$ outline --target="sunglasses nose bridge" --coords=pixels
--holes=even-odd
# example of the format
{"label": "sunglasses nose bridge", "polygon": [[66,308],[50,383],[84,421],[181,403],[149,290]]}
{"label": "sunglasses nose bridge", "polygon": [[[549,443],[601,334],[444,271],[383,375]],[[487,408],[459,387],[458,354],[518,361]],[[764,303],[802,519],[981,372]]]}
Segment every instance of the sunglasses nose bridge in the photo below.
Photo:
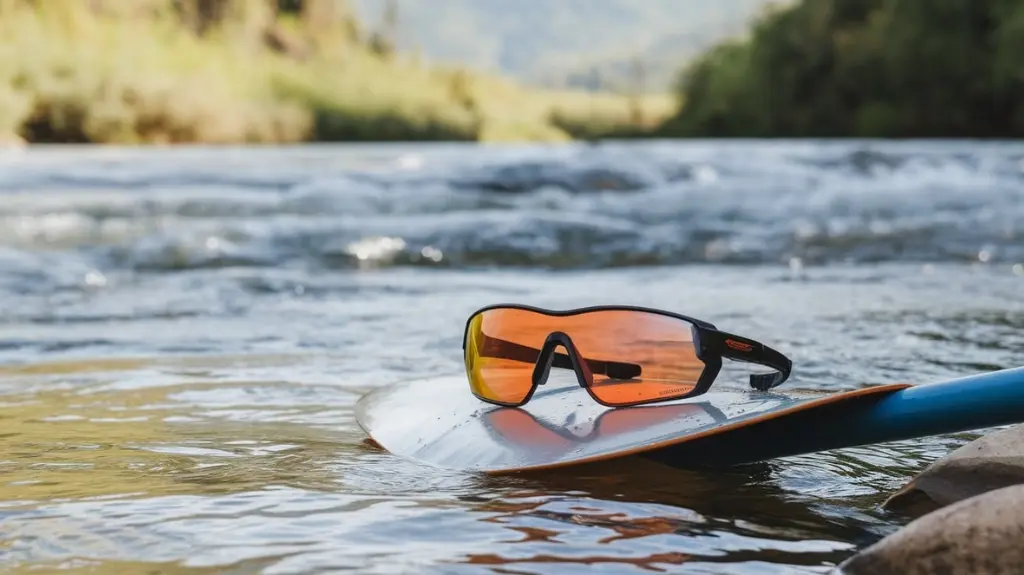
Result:
{"label": "sunglasses nose bridge", "polygon": [[[533,374],[534,385],[544,385],[547,381],[552,365],[556,365],[556,356],[558,361],[557,367],[572,369],[577,375],[578,384],[582,387],[586,387],[592,384],[593,376],[586,362],[582,361],[572,340],[566,333],[557,331],[549,334],[545,341],[537,360]],[[557,358],[556,353],[559,346],[566,350],[566,355]]]}
{"label": "sunglasses nose bridge", "polygon": [[559,345],[555,342],[551,341],[551,336],[549,335],[541,349],[536,361],[532,377],[534,386],[538,386],[546,384],[554,358],[555,348]]}

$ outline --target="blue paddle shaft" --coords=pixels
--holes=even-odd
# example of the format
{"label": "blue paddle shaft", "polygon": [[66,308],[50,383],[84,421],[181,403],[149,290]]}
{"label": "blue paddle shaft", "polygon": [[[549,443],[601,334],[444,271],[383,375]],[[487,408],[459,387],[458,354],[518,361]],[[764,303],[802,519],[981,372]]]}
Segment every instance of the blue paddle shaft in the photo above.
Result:
{"label": "blue paddle shaft", "polygon": [[858,434],[874,435],[883,441],[965,431],[1016,423],[1024,421],[1024,367],[964,377],[937,383],[919,385],[895,392],[881,399],[857,420]]}
{"label": "blue paddle shaft", "polygon": [[1024,368],[1015,368],[915,386],[880,396],[871,396],[792,414],[703,438],[648,452],[643,455],[674,467],[731,465],[835,449],[974,430],[1024,422]]}

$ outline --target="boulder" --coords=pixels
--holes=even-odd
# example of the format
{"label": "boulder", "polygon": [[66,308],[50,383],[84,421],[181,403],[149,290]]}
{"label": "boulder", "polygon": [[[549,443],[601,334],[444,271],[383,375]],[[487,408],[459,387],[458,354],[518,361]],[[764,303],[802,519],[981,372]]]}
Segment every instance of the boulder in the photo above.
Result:
{"label": "boulder", "polygon": [[908,515],[918,516],[983,493],[1011,485],[1024,483],[1024,425],[1018,425],[982,437],[958,449],[927,467],[902,489],[891,496],[882,504],[886,509]]}
{"label": "boulder", "polygon": [[839,565],[832,573],[836,575],[922,575],[969,573],[973,575],[1009,575],[1024,572],[1024,485],[1014,485],[971,497],[915,519],[899,531],[886,537]]}

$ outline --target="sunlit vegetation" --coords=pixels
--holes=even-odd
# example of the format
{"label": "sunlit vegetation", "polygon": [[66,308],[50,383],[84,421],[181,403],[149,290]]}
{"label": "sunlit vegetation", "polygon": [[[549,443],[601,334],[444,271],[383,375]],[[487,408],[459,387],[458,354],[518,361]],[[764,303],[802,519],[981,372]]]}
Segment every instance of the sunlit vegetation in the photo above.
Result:
{"label": "sunlit vegetation", "polygon": [[71,143],[271,143],[308,141],[409,140],[559,140],[592,136],[600,125],[618,132],[656,124],[674,112],[671,99],[553,92],[531,89],[498,77],[421,62],[397,52],[386,30],[368,30],[343,2],[332,0],[136,0],[96,0],[68,2],[47,0],[0,0],[0,140]]}

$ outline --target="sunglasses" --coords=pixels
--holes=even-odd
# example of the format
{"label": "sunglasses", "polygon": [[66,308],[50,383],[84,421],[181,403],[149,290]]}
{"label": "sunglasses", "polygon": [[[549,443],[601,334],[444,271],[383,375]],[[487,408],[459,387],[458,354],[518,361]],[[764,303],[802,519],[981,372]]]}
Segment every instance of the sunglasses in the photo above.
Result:
{"label": "sunglasses", "polygon": [[464,361],[472,393],[482,401],[508,407],[517,407],[527,403],[539,386],[546,384],[552,367],[574,371],[578,382],[597,403],[609,407],[621,407],[682,399],[706,393],[720,372],[723,358],[766,366],[776,372],[750,375],[751,388],[765,392],[783,383],[790,375],[792,363],[785,355],[757,341],[721,331],[709,322],[661,310],[630,306],[597,306],[564,311],[556,311],[515,304],[501,304],[481,308],[468,317],[463,337]]}

